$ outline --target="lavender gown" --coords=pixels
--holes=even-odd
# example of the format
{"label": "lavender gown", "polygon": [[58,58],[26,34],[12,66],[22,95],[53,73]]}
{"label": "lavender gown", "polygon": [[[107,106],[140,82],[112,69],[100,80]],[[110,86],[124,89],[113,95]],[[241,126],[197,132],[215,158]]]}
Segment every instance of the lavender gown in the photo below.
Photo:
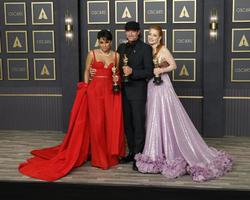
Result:
{"label": "lavender gown", "polygon": [[189,173],[194,181],[206,181],[223,175],[232,169],[232,160],[226,152],[216,150],[216,149],[208,147],[194,126],[181,103],[174,90],[171,82],[167,73],[162,75],[163,84],[156,87],[151,79],[148,85],[147,110],[146,135],[146,139],[143,153],[137,154],[135,157],[138,170],[143,173],[160,173],[169,178],[176,178]]}

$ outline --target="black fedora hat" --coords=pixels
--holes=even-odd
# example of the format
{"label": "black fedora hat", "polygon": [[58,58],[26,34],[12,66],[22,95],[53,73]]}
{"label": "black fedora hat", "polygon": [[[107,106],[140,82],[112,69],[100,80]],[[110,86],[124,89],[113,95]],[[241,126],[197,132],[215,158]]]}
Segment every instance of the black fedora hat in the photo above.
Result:
{"label": "black fedora hat", "polygon": [[138,22],[132,21],[130,21],[126,23],[125,26],[125,30],[127,31],[131,30],[136,31],[140,30],[140,26]]}

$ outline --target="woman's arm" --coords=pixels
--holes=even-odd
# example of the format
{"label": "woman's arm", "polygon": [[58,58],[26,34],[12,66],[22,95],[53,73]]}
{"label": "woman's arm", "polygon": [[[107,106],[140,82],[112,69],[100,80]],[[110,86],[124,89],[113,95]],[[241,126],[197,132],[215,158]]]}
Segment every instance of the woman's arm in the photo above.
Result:
{"label": "woman's arm", "polygon": [[172,71],[176,69],[177,68],[176,63],[172,55],[168,49],[166,48],[164,48],[162,53],[162,57],[163,57],[162,61],[160,65],[161,66],[160,70],[161,68],[161,73],[164,73]]}
{"label": "woman's arm", "polygon": [[85,66],[84,77],[84,81],[85,83],[89,83],[90,77],[90,68],[92,64],[93,59],[93,55],[90,51],[87,56]]}
{"label": "woman's arm", "polygon": [[120,67],[119,69],[120,66],[119,65],[120,61],[119,63],[120,59],[120,54],[117,52],[115,52],[117,57],[116,60],[116,64],[115,62],[117,70],[119,71]]}
{"label": "woman's arm", "polygon": [[115,64],[116,70],[116,74],[117,75],[113,76],[113,81],[116,82],[120,82],[121,79],[121,75],[119,66],[120,60],[119,62],[120,56],[118,52],[115,52],[116,56],[115,54],[116,58],[116,63]]}

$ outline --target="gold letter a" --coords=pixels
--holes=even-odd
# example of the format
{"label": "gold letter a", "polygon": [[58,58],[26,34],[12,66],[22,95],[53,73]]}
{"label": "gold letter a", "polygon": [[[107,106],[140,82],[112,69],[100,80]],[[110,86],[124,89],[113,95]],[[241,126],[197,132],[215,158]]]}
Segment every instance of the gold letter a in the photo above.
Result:
{"label": "gold letter a", "polygon": [[48,18],[46,14],[44,9],[42,8],[38,18],[39,20],[43,19],[47,20]]}
{"label": "gold letter a", "polygon": [[44,64],[43,68],[42,69],[40,74],[43,75],[45,75],[49,76],[50,74],[48,69],[46,65]]}
{"label": "gold letter a", "polygon": [[245,35],[243,35],[239,44],[239,47],[246,46],[244,47],[249,47],[249,44],[247,39]]}
{"label": "gold letter a", "polygon": [[189,76],[188,70],[187,69],[185,65],[186,64],[184,64],[179,74],[179,76]]}
{"label": "gold letter a", "polygon": [[186,6],[184,6],[179,17],[182,18],[184,17],[189,18],[190,16],[187,10]]}
{"label": "gold letter a", "polygon": [[16,36],[13,46],[13,48],[22,48],[21,42],[20,41],[18,37]]}
{"label": "gold letter a", "polygon": [[132,18],[132,17],[127,6],[126,7],[123,13],[122,18],[122,19],[125,18]]}

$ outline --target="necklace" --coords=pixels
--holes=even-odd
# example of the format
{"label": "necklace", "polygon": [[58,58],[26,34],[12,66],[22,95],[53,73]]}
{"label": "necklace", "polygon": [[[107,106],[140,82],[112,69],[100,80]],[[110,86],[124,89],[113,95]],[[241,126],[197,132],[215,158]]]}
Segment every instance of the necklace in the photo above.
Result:
{"label": "necklace", "polygon": [[109,56],[111,55],[111,51],[110,51],[107,53],[103,52],[100,48],[101,55],[102,53],[103,55],[108,57]]}

